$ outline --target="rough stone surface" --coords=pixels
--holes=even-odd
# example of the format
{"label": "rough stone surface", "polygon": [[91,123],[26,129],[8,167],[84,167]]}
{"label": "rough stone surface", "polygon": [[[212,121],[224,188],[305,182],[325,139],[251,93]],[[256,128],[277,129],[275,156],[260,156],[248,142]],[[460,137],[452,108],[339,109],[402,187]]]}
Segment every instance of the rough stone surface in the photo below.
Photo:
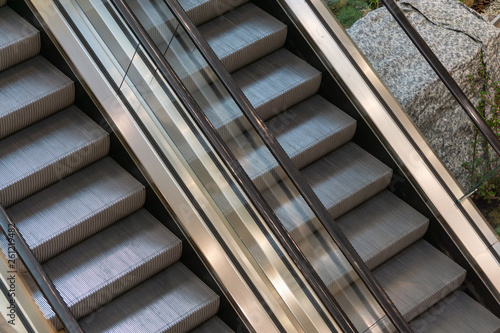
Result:
{"label": "rough stone surface", "polygon": [[[470,161],[470,143],[472,139],[473,127],[472,123],[447,90],[421,55],[385,8],[380,8],[369,13],[347,30],[351,37],[411,117],[428,141],[462,185],[468,187],[466,170],[460,166],[464,161]],[[468,76],[476,76],[480,66],[480,51],[484,53],[484,62],[495,80],[500,80],[500,31],[475,12],[457,0],[400,0],[398,4],[409,20],[423,37],[463,90],[472,98]]]}

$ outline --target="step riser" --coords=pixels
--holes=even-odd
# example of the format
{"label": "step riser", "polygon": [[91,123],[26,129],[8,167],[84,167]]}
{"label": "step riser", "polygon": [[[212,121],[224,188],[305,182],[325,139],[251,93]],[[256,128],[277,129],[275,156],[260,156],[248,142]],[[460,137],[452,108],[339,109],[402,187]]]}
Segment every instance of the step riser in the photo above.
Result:
{"label": "step riser", "polygon": [[[392,177],[392,173],[390,173],[370,184],[361,191],[356,192],[350,196],[345,198],[331,207],[326,207],[333,219],[335,219],[342,215],[384,190],[389,184]],[[300,242],[318,230],[323,229],[321,222],[315,217],[298,226],[295,226],[288,231],[296,242]],[[278,217],[281,215],[279,212]]]}
{"label": "step riser", "polygon": [[248,2],[248,0],[214,0],[210,1],[206,1],[202,4],[196,7],[192,8],[184,8],[190,18],[194,24],[199,25],[225,13]]}
{"label": "step riser", "polygon": [[87,146],[59,160],[55,163],[50,165],[11,185],[0,190],[0,202],[4,207],[8,207],[16,203],[34,193],[54,183],[92,163],[101,158],[105,157],[109,151],[109,135],[97,141],[89,143]]}
{"label": "step riser", "polygon": [[[347,129],[343,136],[347,136],[345,140],[339,140],[337,133],[319,142],[314,146],[292,157],[291,159],[294,164],[299,170],[307,166],[322,157],[332,152],[334,149],[348,141],[352,138],[356,129],[356,124]],[[273,186],[282,180],[287,178],[287,177],[282,168],[273,163],[274,167],[257,177],[252,179],[257,188],[262,192]],[[274,159],[269,152],[268,157],[271,161]],[[278,141],[281,143],[280,137],[277,137]]]}
{"label": "step riser", "polygon": [[[265,121],[291,107],[305,99],[315,94],[319,88],[321,83],[321,77],[317,77],[300,85],[269,101],[261,105],[256,106],[254,105],[255,110],[261,119]],[[235,118],[230,120],[222,126],[216,128],[220,136],[227,142],[244,133],[253,128],[241,111],[237,111],[240,113]]]}
{"label": "step riser", "polygon": [[[127,293],[116,299],[101,309],[82,319],[81,324],[84,331],[88,333],[108,331],[128,333],[129,332],[186,332],[196,327],[216,314],[220,303],[219,297],[180,263],[176,263]],[[154,313],[149,313],[146,309],[156,309]],[[150,297],[141,297],[148,293]],[[184,305],[177,306],[180,302]]]}
{"label": "step riser", "polygon": [[140,209],[145,203],[145,188],[133,193],[101,211],[97,212],[91,217],[81,222],[69,230],[56,236],[49,241],[32,249],[34,254],[41,263],[51,258],[55,255],[67,249],[82,240],[94,234],[115,222]]}
{"label": "step riser", "polygon": [[0,119],[0,139],[21,129],[58,111],[71,105],[74,101],[75,88],[73,83],[72,83],[49,95],[44,96],[30,104],[26,105],[7,115],[1,118]]}
{"label": "step riser", "polygon": [[39,54],[41,48],[40,35],[39,33],[22,40],[6,48],[0,49],[0,71],[4,70]]}
{"label": "step riser", "polygon": [[[167,267],[171,264],[179,260],[182,253],[182,244],[180,243],[175,248],[161,254],[153,259],[146,261],[143,265],[128,273],[120,277],[115,281],[99,291],[94,293],[84,300],[76,304],[70,306],[70,309],[77,319],[81,318],[125,292],[149,278]],[[59,330],[64,328],[56,316],[53,313],[49,320]]]}

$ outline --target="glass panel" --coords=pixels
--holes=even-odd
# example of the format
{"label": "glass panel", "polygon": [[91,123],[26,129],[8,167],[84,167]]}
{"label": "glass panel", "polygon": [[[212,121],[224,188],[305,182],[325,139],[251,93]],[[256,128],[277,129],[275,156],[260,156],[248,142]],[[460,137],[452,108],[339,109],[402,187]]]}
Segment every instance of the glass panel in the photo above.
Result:
{"label": "glass panel", "polygon": [[[273,288],[287,314],[307,317],[309,321],[300,318],[292,322],[296,329],[302,325],[299,330],[310,331],[320,330],[323,324],[312,320],[314,312],[318,312],[330,331],[341,331],[328,314],[287,255],[277,243],[242,191],[232,182],[228,171],[203,136],[172,90],[123,22],[118,19],[118,15],[109,1],[93,0],[75,0],[116,64],[121,71],[121,77],[113,78],[121,93],[126,97],[137,117],[155,123],[155,128],[147,127],[162,152],[169,146],[181,158],[186,168],[213,203],[238,242],[244,247],[251,262],[262,270],[262,277]],[[212,121],[221,123],[236,118],[234,126],[223,134],[236,153],[242,155],[252,147],[263,145],[253,132],[244,134],[244,129],[249,128],[248,122],[242,118],[241,113],[220,83],[215,80],[215,76],[186,35],[163,6],[162,1],[158,2],[154,12],[146,12],[135,2],[129,1],[135,13],[157,44],[162,53],[199,103],[207,112]],[[278,184],[281,178],[274,178],[274,174],[279,175],[283,171],[275,171],[273,176],[263,180],[262,185],[270,197],[283,191],[283,186]],[[284,191],[289,195],[295,197],[300,207],[308,216],[312,214],[295,190],[287,185]],[[253,163],[277,165],[265,148],[261,157],[258,153]],[[159,16],[166,23],[160,27],[150,25]],[[225,102],[222,106],[217,102],[220,98]]]}
{"label": "glass panel", "polygon": [[[140,2],[129,0],[129,4],[164,56],[243,166],[283,224],[291,231],[293,237],[338,300],[344,302],[361,302],[372,316],[369,320],[354,312],[349,314],[352,321],[357,323],[360,331],[369,327],[383,316],[383,312],[366,288],[358,287],[354,293],[349,291],[359,278],[312,212],[248,122],[196,48],[168,10],[162,1],[155,1],[153,6],[142,6]],[[134,102],[133,107],[140,118],[152,118],[157,125],[158,140],[173,147],[186,163],[186,167],[196,178],[244,245],[255,262],[260,266],[292,312],[295,306],[307,308],[301,299],[308,298],[317,311],[324,311],[313,296],[305,289],[296,287],[302,283],[282,259],[276,259],[276,245],[268,244],[269,231],[261,226],[244,195],[217,171],[224,170],[221,163],[200,135],[193,122],[145,54],[123,24],[108,21],[118,16],[108,1],[76,0],[81,7],[90,9],[85,11],[87,17],[118,62],[125,75],[118,83],[124,96],[139,95],[142,100]],[[284,104],[280,110],[272,110],[269,117],[288,108]]]}
{"label": "glass panel", "polygon": [[[162,19],[168,21],[162,29],[148,30],[149,34],[174,70],[232,151],[271,207],[315,268],[316,268],[334,295],[339,299],[346,292],[348,286],[359,279],[359,277],[322,226],[258,135],[249,123],[183,29],[173,22],[163,1],[155,1],[155,13],[161,13]],[[200,152],[185,153],[183,147],[177,146],[201,181],[212,185],[213,181],[207,169],[201,167]],[[350,297],[343,297],[344,301],[358,299],[374,314],[383,314],[383,312],[366,288],[360,288]],[[133,9],[140,17],[144,17],[142,24],[146,27],[153,24],[150,19],[154,14],[148,12],[150,5]],[[231,214],[231,206],[219,197],[216,203],[223,214],[227,216]],[[357,328],[362,331],[374,323],[360,324],[365,320],[357,320],[361,326]],[[285,110],[287,106],[282,104],[281,109],[273,110],[269,117]],[[169,129],[165,131],[171,136],[175,129]],[[132,6],[137,6],[136,1],[127,1]],[[349,315],[354,318],[359,315],[353,312]],[[265,256],[265,252],[259,250],[260,256]],[[171,30],[162,30],[168,26]],[[325,264],[329,269],[322,269]]]}

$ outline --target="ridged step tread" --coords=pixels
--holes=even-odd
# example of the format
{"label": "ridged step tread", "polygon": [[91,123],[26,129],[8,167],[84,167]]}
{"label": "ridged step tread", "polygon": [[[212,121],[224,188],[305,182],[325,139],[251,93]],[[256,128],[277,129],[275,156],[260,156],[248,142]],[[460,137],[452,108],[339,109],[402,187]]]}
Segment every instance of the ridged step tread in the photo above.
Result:
{"label": "ridged step tread", "polygon": [[219,297],[181,263],[177,263],[109,303],[97,311],[82,319],[80,323],[85,333],[104,332],[124,333],[137,332],[185,332],[196,327],[216,314],[219,306]]}
{"label": "ridged step tread", "polygon": [[0,141],[0,205],[7,207],[30,195],[54,182],[107,155],[109,148],[109,134],[75,106],[71,106]]}
{"label": "ridged step tread", "polygon": [[446,332],[463,333],[478,332],[485,333],[500,332],[500,319],[498,318],[462,291],[456,291],[451,294],[429,309],[410,323],[414,333],[439,333]]}
{"label": "ridged step tread", "polygon": [[[311,187],[327,209],[332,217],[336,218],[372,197],[383,190],[389,185],[392,175],[392,170],[367,152],[355,144],[350,142],[314,163],[301,171]],[[274,186],[269,190],[262,193],[265,199],[296,242],[300,242],[321,227],[318,221],[303,199],[296,193],[289,194],[284,188],[289,189],[294,187],[287,179],[285,186],[281,183]]]}
{"label": "ridged step tread", "polygon": [[[345,113],[318,95],[314,96],[268,120],[266,124],[273,133],[287,154],[292,160],[297,168],[301,169],[351,140],[356,129],[356,121]],[[228,146],[259,190],[263,191],[285,177],[284,173],[255,131],[250,131],[229,142]]]}
{"label": "ridged step tread", "polygon": [[[88,314],[109,301],[174,263],[180,258],[182,250],[182,242],[149,213],[142,209],[59,255],[43,265],[50,278],[76,318],[80,318]],[[63,328],[49,305],[41,293],[37,290],[33,295],[34,300],[42,311],[43,315],[53,323],[58,330]],[[79,284],[78,281],[87,281]]]}
{"label": "ridged step tread", "polygon": [[[227,70],[231,72],[241,68],[262,57],[278,49],[284,45],[287,33],[287,26],[253,4],[247,4],[199,27],[200,32],[210,45]],[[189,91],[193,92],[213,82],[216,76],[198,51],[193,47],[191,42],[185,42],[189,39],[184,32],[173,40],[168,39],[158,46],[174,70],[181,79]]]}
{"label": "ridged step tread", "polygon": [[[126,2],[156,44],[159,45],[171,39],[174,32],[179,32],[182,28],[176,29],[178,23],[168,8],[162,0],[127,0]],[[249,1],[247,0],[179,0],[179,4],[181,5],[195,25],[199,25],[240,6]]]}
{"label": "ridged step tread", "polygon": [[114,161],[107,157],[97,162],[9,208],[7,212],[40,262],[44,262],[62,251],[111,224],[121,219],[142,207],[145,200],[145,187],[129,174]]}
{"label": "ridged step tread", "polygon": [[[465,279],[466,271],[442,253],[423,240],[420,240],[380,266],[372,272],[395,305],[408,322],[458,288]],[[336,300],[360,332],[384,332],[389,331],[390,322],[377,306],[367,306],[366,289],[360,287],[358,281],[335,295]]]}
{"label": "ridged step tread", "polygon": [[[12,66],[35,56],[40,52],[41,44],[39,31],[8,7],[0,8],[0,31],[2,32],[0,35],[0,72]],[[0,7],[4,5],[7,1],[0,1]]]}
{"label": "ridged step tread", "polygon": [[[321,73],[301,59],[283,48],[241,69],[232,74],[233,78],[242,90],[256,110],[262,120],[266,120],[315,94],[321,84]],[[224,140],[228,140],[243,133],[250,126],[239,109],[224,89],[217,83],[203,88],[193,94],[195,99]]]}
{"label": "ridged step tread", "polygon": [[6,70],[0,73],[0,139],[41,119],[72,104],[74,100],[74,83],[55,67],[42,57],[38,56]]}
{"label": "ridged step tread", "polygon": [[215,333],[213,332],[220,333],[233,333],[233,329],[232,331],[221,319],[217,317],[213,317],[213,318],[209,320],[203,324],[193,330],[189,332],[194,333]]}
{"label": "ridged step tread", "polygon": [[[340,227],[363,260],[367,265],[369,269],[373,269],[421,238],[426,232],[429,220],[393,194],[388,191],[384,191],[336,220]],[[351,283],[358,278],[351,266],[323,228],[320,231],[308,237],[297,245],[301,249],[330,290],[334,294]]]}

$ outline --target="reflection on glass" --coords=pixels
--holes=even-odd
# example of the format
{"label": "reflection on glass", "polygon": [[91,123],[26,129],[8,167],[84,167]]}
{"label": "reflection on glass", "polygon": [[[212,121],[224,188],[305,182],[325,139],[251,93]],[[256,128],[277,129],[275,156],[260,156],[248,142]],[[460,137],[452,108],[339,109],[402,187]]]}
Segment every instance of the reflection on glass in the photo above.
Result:
{"label": "reflection on glass", "polygon": [[[363,285],[352,267],[326,232],[244,116],[191,41],[162,1],[128,0],[127,2],[163,55],[219,133],[264,197],[318,273],[360,332],[377,324],[388,328],[392,325],[370,293]],[[345,198],[345,188],[352,186],[361,191],[365,185],[363,177],[354,177],[346,173],[345,165],[353,164],[363,176],[372,173],[383,183],[390,183],[391,171],[378,161],[366,169],[358,162],[374,158],[354,144],[348,143],[342,147],[339,136],[331,135],[332,131],[342,132],[343,143],[349,141],[355,131],[355,121],[318,95],[313,95],[321,83],[321,74],[287,50],[278,48],[283,44],[286,30],[282,23],[273,19],[266,27],[272,28],[282,41],[275,53],[263,42],[246,61],[250,64],[246,72],[238,71],[232,74],[260,115],[279,138],[281,143],[296,165],[303,170],[305,176],[334,218],[339,217],[358,204]],[[234,189],[222,187],[225,183],[211,167],[223,169],[222,164],[203,140],[155,67],[122,23],[114,23],[115,29],[110,28],[107,20],[116,15],[108,1],[95,1],[98,11],[87,11],[88,18],[113,55],[117,58],[124,75],[118,83],[124,96],[138,94],[143,100],[133,106],[139,117],[151,117],[157,123],[162,135],[174,144],[178,152],[220,211],[243,242],[254,260],[269,273],[267,277],[273,285],[291,291],[284,303],[301,305],[299,294],[306,292],[293,290],[294,284],[288,282],[298,278],[285,268],[285,263],[271,256],[277,250],[266,245],[267,240],[259,238],[249,204],[241,193],[237,202],[226,192]],[[236,58],[232,58],[223,52],[225,44],[216,49],[227,69],[233,72],[246,65]],[[250,4],[242,8],[240,20],[262,11]],[[320,162],[310,165],[315,159],[307,148],[318,142],[315,148],[320,156],[327,155]],[[309,129],[298,141],[292,129],[301,126]],[[204,28],[214,36],[223,34],[224,29],[217,30],[209,24]],[[257,78],[269,78],[267,87],[256,85]],[[229,19],[215,20],[224,27],[234,25]],[[233,43],[245,42],[254,36],[243,35]],[[88,8],[93,1],[76,0],[84,8]],[[368,250],[363,252],[363,258],[367,260],[372,253]],[[283,69],[285,64],[292,66],[284,76]],[[322,177],[320,170],[328,170],[328,176]],[[339,147],[335,156],[327,154]],[[363,312],[355,310],[360,304],[364,308]],[[278,97],[269,95],[274,91],[279,91]],[[328,127],[335,122],[339,128]],[[370,217],[364,217],[363,223],[368,222]],[[294,88],[300,84],[304,89]],[[319,312],[320,307],[312,301]],[[378,263],[372,259],[373,267]]]}

